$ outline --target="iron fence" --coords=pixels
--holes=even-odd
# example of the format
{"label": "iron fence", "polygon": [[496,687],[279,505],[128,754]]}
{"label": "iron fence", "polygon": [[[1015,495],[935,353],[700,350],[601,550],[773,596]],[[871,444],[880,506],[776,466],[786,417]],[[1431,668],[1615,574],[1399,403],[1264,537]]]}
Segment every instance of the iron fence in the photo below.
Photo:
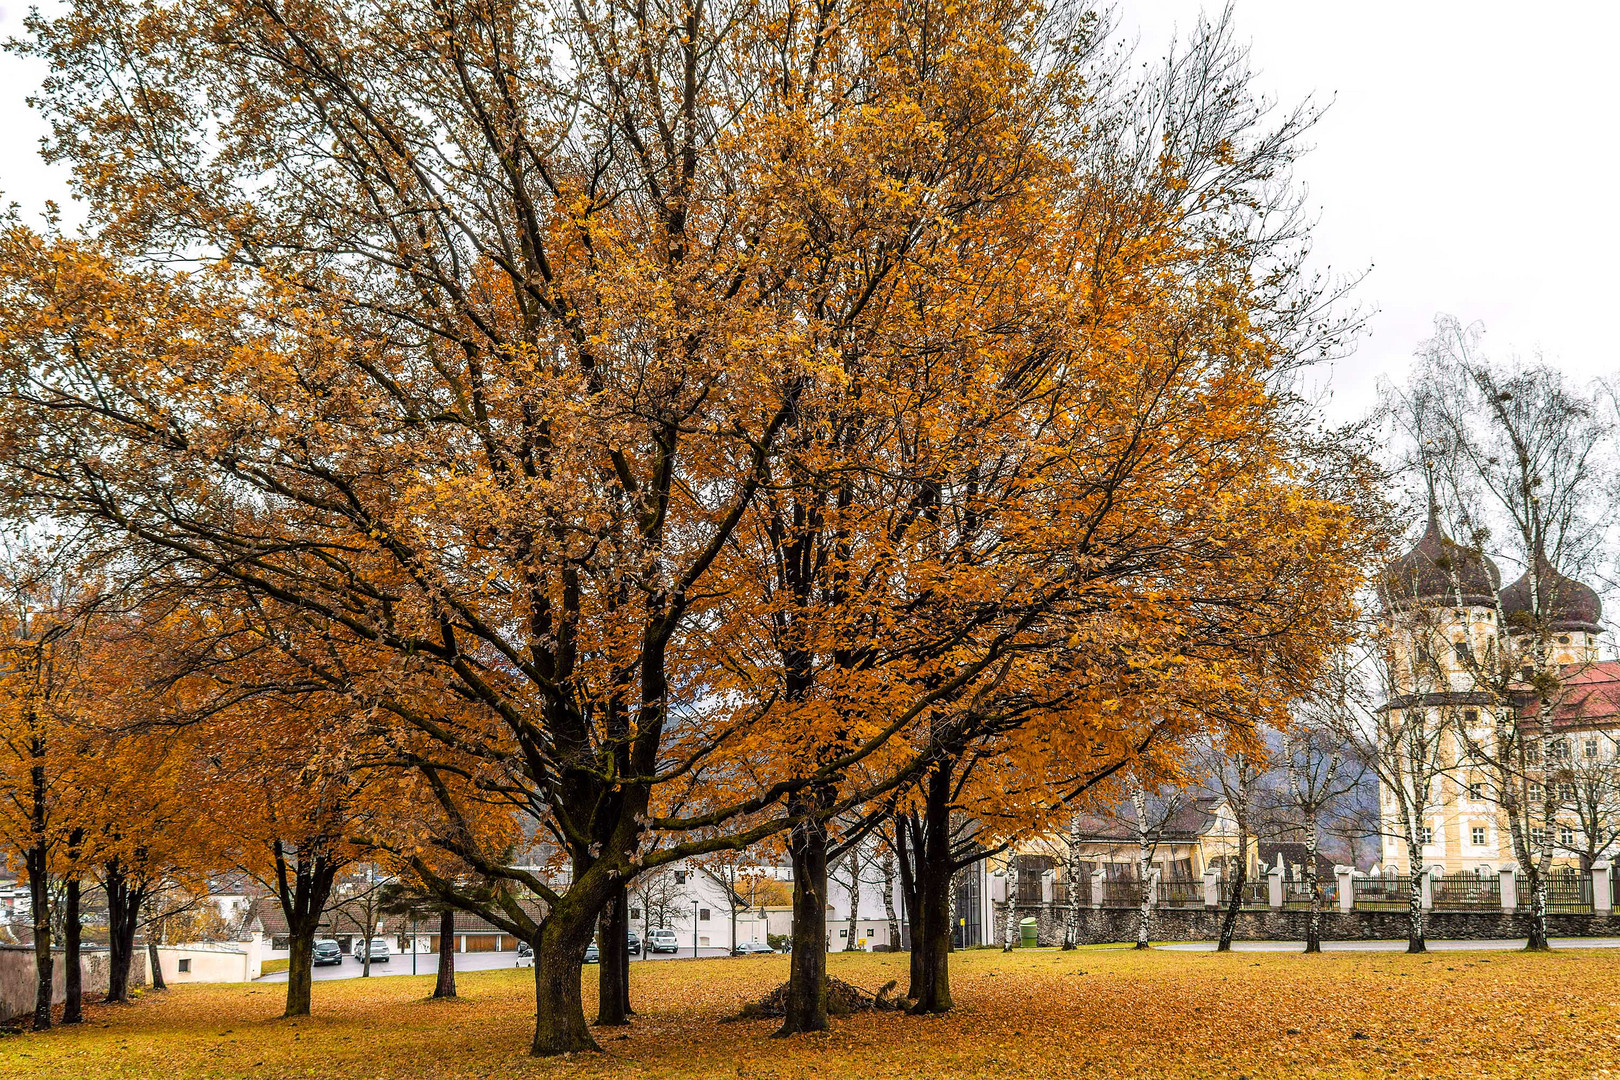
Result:
{"label": "iron fence", "polygon": [[1355,908],[1371,910],[1405,910],[1410,903],[1412,880],[1408,875],[1385,875],[1353,878],[1353,900]]}
{"label": "iron fence", "polygon": [[[1591,913],[1593,909],[1592,880],[1589,872],[1571,875],[1559,874],[1549,875],[1546,880],[1547,892],[1547,912],[1552,913]],[[1522,894],[1519,899],[1520,907],[1529,907],[1533,898],[1527,880],[1520,885]]]}
{"label": "iron fence", "polygon": [[1141,882],[1133,879],[1114,879],[1103,881],[1102,902],[1104,906],[1125,907],[1140,907],[1143,897],[1143,886]]}
{"label": "iron fence", "polygon": [[1204,906],[1204,887],[1201,879],[1171,879],[1167,878],[1158,880],[1156,891],[1156,903],[1163,907],[1191,908]]}
{"label": "iron fence", "polygon": [[1431,883],[1432,906],[1438,910],[1477,910],[1500,909],[1501,903],[1500,881],[1497,875],[1454,874],[1437,877]]}

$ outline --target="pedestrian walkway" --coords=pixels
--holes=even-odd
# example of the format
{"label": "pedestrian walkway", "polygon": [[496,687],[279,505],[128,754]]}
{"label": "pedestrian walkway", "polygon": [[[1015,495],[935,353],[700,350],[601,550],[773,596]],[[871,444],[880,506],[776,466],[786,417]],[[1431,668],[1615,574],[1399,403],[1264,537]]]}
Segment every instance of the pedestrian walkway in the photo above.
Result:
{"label": "pedestrian walkway", "polygon": [[[1428,949],[1434,951],[1510,950],[1525,948],[1526,939],[1443,940],[1430,939],[1425,942]],[[1408,942],[1402,940],[1370,940],[1322,941],[1322,951],[1367,952],[1405,952]],[[1304,941],[1233,941],[1233,951],[1258,952],[1295,952],[1304,950]],[[1554,938],[1549,941],[1554,949],[1581,949],[1620,948],[1620,938]],[[1155,947],[1170,951],[1213,951],[1216,943],[1212,941],[1170,943]]]}

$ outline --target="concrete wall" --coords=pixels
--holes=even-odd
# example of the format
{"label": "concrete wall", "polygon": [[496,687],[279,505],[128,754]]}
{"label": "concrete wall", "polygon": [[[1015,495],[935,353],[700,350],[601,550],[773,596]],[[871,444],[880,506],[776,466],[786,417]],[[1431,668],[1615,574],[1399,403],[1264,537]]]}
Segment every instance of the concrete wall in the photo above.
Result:
{"label": "concrete wall", "polygon": [[[1529,916],[1523,913],[1479,912],[1428,912],[1425,919],[1425,936],[1434,939],[1480,940],[1522,938],[1528,935]],[[1322,913],[1322,940],[1406,940],[1407,934],[1406,912],[1330,910]],[[1149,936],[1155,941],[1206,941],[1218,938],[1222,911],[1207,909],[1158,909],[1154,914]],[[1233,934],[1236,940],[1302,941],[1305,937],[1308,911],[1291,910],[1244,910],[1239,913]],[[1080,910],[1080,944],[1098,944],[1136,941],[1138,913],[1135,909],[1110,908]],[[1554,914],[1548,916],[1549,935],[1557,937],[1620,937],[1620,915]],[[1040,945],[1062,944],[1064,910],[1045,906],[1018,909],[1018,918],[1036,917]],[[1004,907],[998,903],[993,943],[1000,943],[1004,924]]]}
{"label": "concrete wall", "polygon": [[[32,947],[0,945],[0,1024],[31,1015],[34,1009],[37,983],[37,970]],[[108,985],[110,962],[109,954],[103,949],[81,951],[80,963],[83,991],[86,998],[105,995]],[[64,957],[60,951],[55,951],[53,969],[53,1004],[61,1004],[66,997]],[[138,981],[145,974],[141,965],[133,965],[132,977]]]}
{"label": "concrete wall", "polygon": [[[200,943],[158,947],[159,961],[166,984],[195,983],[247,982],[261,977],[264,952],[262,935],[255,933],[251,941],[227,943]],[[181,971],[181,960],[187,961],[187,970]]]}

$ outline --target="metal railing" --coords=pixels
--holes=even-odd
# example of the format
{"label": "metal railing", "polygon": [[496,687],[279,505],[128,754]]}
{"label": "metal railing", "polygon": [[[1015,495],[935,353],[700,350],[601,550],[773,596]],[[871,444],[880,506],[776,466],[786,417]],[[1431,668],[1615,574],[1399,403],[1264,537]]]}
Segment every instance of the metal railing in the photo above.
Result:
{"label": "metal railing", "polygon": [[1410,903],[1412,880],[1408,875],[1391,876],[1387,875],[1353,878],[1353,894],[1354,906],[1359,909],[1378,910],[1405,910]]}
{"label": "metal railing", "polygon": [[[1268,880],[1263,876],[1258,879],[1250,878],[1243,883],[1240,906],[1244,908],[1270,908],[1270,893]],[[1221,905],[1224,907],[1230,903],[1232,883],[1222,880],[1220,888]]]}
{"label": "metal railing", "polygon": [[1115,879],[1103,881],[1102,902],[1103,906],[1118,907],[1139,907],[1143,898],[1143,886],[1141,882],[1133,879]]}
{"label": "metal railing", "polygon": [[1501,909],[1500,879],[1498,875],[1453,874],[1434,878],[1431,884],[1432,906],[1437,910],[1476,910]]}
{"label": "metal railing", "polygon": [[[1590,873],[1570,874],[1555,874],[1546,877],[1548,913],[1559,914],[1589,913],[1593,911],[1592,881]],[[1520,877],[1518,903],[1521,910],[1527,910],[1532,906],[1533,892],[1527,879]]]}
{"label": "metal railing", "polygon": [[1201,879],[1166,879],[1158,880],[1156,888],[1156,903],[1163,907],[1190,908],[1200,908],[1204,906],[1204,887]]}

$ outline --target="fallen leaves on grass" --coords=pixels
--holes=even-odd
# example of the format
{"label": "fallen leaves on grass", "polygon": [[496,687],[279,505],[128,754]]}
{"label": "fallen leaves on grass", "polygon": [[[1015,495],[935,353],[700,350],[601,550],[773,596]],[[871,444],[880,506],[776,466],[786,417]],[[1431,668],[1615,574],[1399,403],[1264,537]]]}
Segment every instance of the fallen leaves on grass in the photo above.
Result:
{"label": "fallen leaves on grass", "polygon": [[[0,1040],[0,1075],[43,1080],[107,1080],[314,1076],[338,1080],[471,1080],[482,1077],[791,1080],[855,1077],[936,1080],[1046,1078],[1363,1077],[1585,1077],[1611,1067],[1613,1046],[1620,1042],[1620,973],[1614,952],[1586,951],[1481,956],[1326,953],[1322,955],[1018,951],[957,953],[951,962],[956,1014],[930,1018],[867,1010],[836,1019],[829,1035],[771,1041],[774,1019],[718,1024],[746,1002],[761,999],[786,979],[787,958],[636,963],[631,970],[636,1019],[628,1030],[597,1033],[607,1052],[560,1061],[529,1058],[534,983],[528,970],[461,973],[457,981],[466,999],[451,1011],[427,1000],[433,976],[317,982],[314,1018],[282,1020],[280,986],[185,986],[145,996],[133,1007],[92,1008],[86,1027]],[[829,966],[844,981],[868,987],[906,978],[906,956],[834,954]],[[587,969],[587,1008],[594,1002],[595,970]]]}

